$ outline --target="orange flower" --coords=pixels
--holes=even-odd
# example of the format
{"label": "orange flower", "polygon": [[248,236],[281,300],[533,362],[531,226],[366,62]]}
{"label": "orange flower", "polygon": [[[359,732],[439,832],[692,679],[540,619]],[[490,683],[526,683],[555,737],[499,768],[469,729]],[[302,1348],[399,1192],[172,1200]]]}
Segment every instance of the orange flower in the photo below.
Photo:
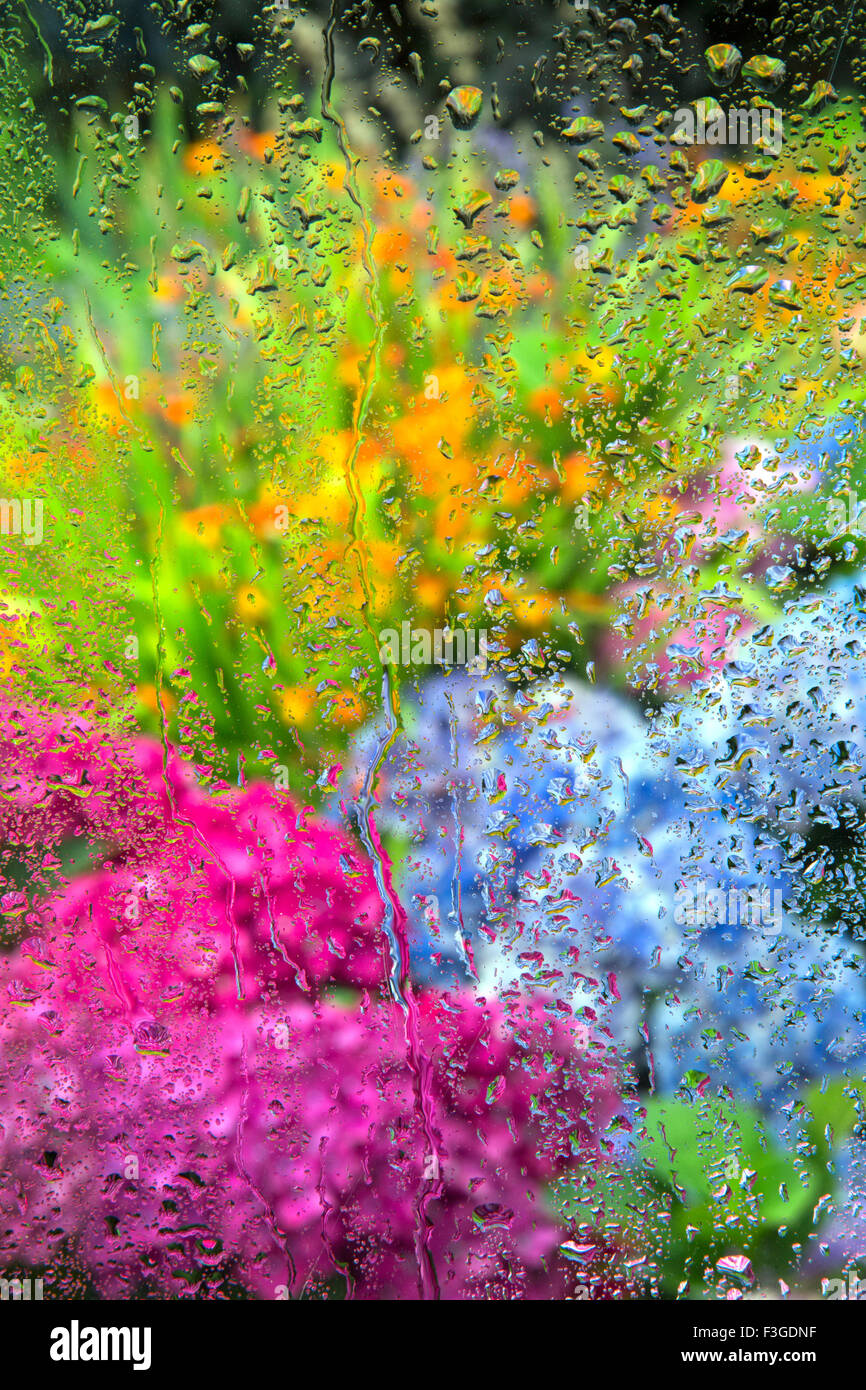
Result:
{"label": "orange flower", "polygon": [[[444,478],[467,477],[466,461],[462,460],[455,465],[454,458],[463,451],[473,416],[471,377],[460,366],[436,365],[425,379],[425,391],[415,398],[414,407],[393,422],[391,429],[395,449],[412,465],[415,479],[427,489],[434,480],[440,483]],[[450,459],[446,456],[449,451],[455,456]]]}
{"label": "orange flower", "polygon": [[550,276],[542,271],[528,276],[526,287],[527,292],[532,299],[541,300],[549,297],[554,294],[556,287]]}
{"label": "orange flower", "polygon": [[[463,539],[478,516],[478,502],[474,494],[457,493],[453,491],[441,499],[436,506],[433,529],[436,539],[442,542]],[[474,465],[468,465],[474,470]]]}
{"label": "orange flower", "polygon": [[217,161],[223,157],[223,151],[220,145],[212,138],[191,142],[184,151],[183,158],[184,167],[191,173],[199,175],[211,172],[214,168]]}
{"label": "orange flower", "polygon": [[510,200],[508,205],[510,218],[518,227],[527,228],[535,222],[537,214],[536,204],[528,194],[515,194]]}
{"label": "orange flower", "polygon": [[664,525],[671,524],[683,509],[675,499],[658,493],[646,500],[643,510],[648,522]]}
{"label": "orange flower", "polygon": [[364,719],[366,711],[366,704],[355,691],[347,690],[339,692],[333,699],[331,706],[331,717],[338,723],[345,727],[351,727],[357,725]]}
{"label": "orange flower", "polygon": [[314,696],[309,687],[300,685],[292,685],[278,688],[275,692],[278,708],[279,717],[286,723],[292,725],[300,725],[305,723],[314,707]]}
{"label": "orange flower", "polygon": [[390,170],[379,170],[374,177],[374,185],[378,198],[383,202],[387,203],[400,202],[411,199],[415,193],[415,186],[413,181]]}
{"label": "orange flower", "polygon": [[597,468],[587,456],[581,453],[572,453],[561,462],[561,470],[564,475],[564,481],[561,486],[560,497],[566,503],[584,496],[598,480]]}
{"label": "orange flower", "polygon": [[529,406],[533,413],[543,417],[547,423],[562,419],[564,409],[562,396],[560,391],[552,385],[544,385],[531,392],[529,396]]}
{"label": "orange flower", "polygon": [[209,548],[217,545],[220,540],[222,526],[227,523],[231,515],[230,509],[223,504],[214,503],[180,514],[179,521],[182,530],[192,535]]}
{"label": "orange flower", "polygon": [[257,132],[252,132],[248,130],[242,130],[238,136],[238,144],[245,153],[263,162],[266,149],[274,149],[278,138],[277,133],[273,131]]}
{"label": "orange flower", "polygon": [[[121,424],[125,422],[131,411],[135,409],[134,400],[126,401],[122,397],[122,382],[116,387],[110,380],[104,379],[96,386],[94,404],[97,414],[101,416],[110,434],[116,435]],[[121,393],[121,398],[118,397],[118,389]]]}
{"label": "orange flower", "polygon": [[41,476],[44,459],[39,459],[32,456],[15,455],[4,459],[2,466],[2,475],[5,481],[21,488],[29,479],[37,478]]}
{"label": "orange flower", "polygon": [[[158,716],[160,712],[160,701],[157,696],[156,687],[152,684],[147,684],[137,687],[137,696],[140,705],[150,713]],[[170,691],[163,688],[161,695],[162,708],[169,715],[176,706],[176,700]]]}
{"label": "orange flower", "polygon": [[154,297],[161,303],[178,303],[183,295],[183,286],[179,277],[172,275],[168,277],[161,276],[157,277],[157,290],[153,291]]}
{"label": "orange flower", "polygon": [[405,262],[411,253],[411,243],[409,235],[403,227],[395,226],[378,229],[374,237],[373,244],[373,256],[378,265],[391,269],[395,268],[397,262]]}
{"label": "orange flower", "polygon": [[341,353],[337,367],[337,373],[340,381],[355,392],[360,388],[360,367],[363,355],[353,348],[347,348]]}
{"label": "orange flower", "polygon": [[290,516],[296,521],[310,519],[328,524],[336,532],[343,532],[348,525],[350,517],[351,502],[342,473],[338,475],[326,477],[318,484],[310,490],[287,499]]}
{"label": "orange flower", "polygon": [[459,299],[456,285],[452,281],[441,282],[433,289],[432,296],[440,313],[450,319],[455,319],[459,317],[466,318],[475,311],[473,304]]}
{"label": "orange flower", "polygon": [[165,418],[171,423],[179,427],[189,422],[194,416],[194,397],[189,393],[175,393],[168,394],[165,398],[165,404],[158,402],[158,407]]}
{"label": "orange flower", "polygon": [[446,584],[440,575],[427,572],[417,576],[413,586],[414,595],[420,609],[433,613],[438,613],[442,610],[443,602],[446,592]]}

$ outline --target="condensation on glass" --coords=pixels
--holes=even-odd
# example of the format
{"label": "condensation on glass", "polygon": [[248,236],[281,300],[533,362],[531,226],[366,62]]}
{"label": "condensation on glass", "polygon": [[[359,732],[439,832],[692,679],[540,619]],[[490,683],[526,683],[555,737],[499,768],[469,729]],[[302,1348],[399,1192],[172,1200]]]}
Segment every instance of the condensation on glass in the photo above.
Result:
{"label": "condensation on glass", "polygon": [[683,1299],[856,1297],[863,1259],[866,600],[866,455],[862,321],[866,312],[866,65],[856,11],[808,6],[416,3],[124,4],[66,0],[2,10],[0,311],[0,1293],[54,1299]]}

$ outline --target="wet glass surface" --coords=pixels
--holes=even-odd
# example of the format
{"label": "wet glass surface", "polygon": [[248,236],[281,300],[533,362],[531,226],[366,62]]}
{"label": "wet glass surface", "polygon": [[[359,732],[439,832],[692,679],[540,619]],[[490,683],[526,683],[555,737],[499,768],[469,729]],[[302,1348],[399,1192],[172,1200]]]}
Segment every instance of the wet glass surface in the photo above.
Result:
{"label": "wet glass surface", "polygon": [[361,4],[35,3],[2,6],[0,157],[5,234],[0,240],[0,1294],[22,1279],[44,1299],[699,1299],[856,1297],[864,1264],[866,749],[866,444],[861,323],[866,313],[866,10],[797,4]]}

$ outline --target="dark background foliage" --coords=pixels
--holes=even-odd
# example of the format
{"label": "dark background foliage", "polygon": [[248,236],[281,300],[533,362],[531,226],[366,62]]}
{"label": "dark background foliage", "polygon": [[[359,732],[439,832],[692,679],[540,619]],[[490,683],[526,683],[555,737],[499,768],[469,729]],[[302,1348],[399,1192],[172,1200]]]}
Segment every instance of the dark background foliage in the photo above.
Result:
{"label": "dark background foliage", "polygon": [[[306,4],[192,0],[118,0],[110,11],[89,0],[2,2],[3,28],[19,33],[33,77],[30,87],[38,102],[50,103],[52,118],[65,123],[76,100],[93,93],[114,109],[133,101],[146,113],[150,91],[163,80],[175,86],[189,126],[195,129],[203,84],[187,64],[192,53],[202,52],[220,63],[211,94],[223,97],[242,86],[250,90],[254,113],[284,68],[294,88],[316,88],[320,80],[324,30],[334,22],[338,79],[366,107],[373,99],[399,145],[456,82],[497,83],[503,128],[528,119],[542,131],[570,96],[587,95],[601,108],[612,91],[614,100],[675,102],[706,94],[708,85],[702,54],[707,44],[730,41],[746,53],[785,54],[787,99],[794,102],[834,69],[837,80],[862,82],[865,70],[854,46],[866,23],[866,0],[854,0],[854,5],[818,7],[773,0],[721,0],[677,6],[655,5],[652,0],[576,8],[572,0],[516,0],[506,5],[490,0],[401,0],[389,5],[372,0],[307,0]],[[633,53],[641,59],[640,77],[616,71]],[[588,82],[585,71],[597,53],[603,73]],[[106,13],[119,21],[111,27],[97,27]],[[48,82],[46,48],[51,55],[52,81]]]}

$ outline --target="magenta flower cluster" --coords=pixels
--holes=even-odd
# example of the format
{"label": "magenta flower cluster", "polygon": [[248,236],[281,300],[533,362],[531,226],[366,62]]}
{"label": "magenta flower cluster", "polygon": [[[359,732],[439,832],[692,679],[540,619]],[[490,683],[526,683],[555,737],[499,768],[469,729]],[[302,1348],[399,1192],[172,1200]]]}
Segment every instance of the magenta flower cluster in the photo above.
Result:
{"label": "magenta flower cluster", "polygon": [[563,1296],[578,1276],[603,1293],[613,1256],[562,1224],[550,1201],[550,1184],[564,1174],[589,1184],[619,1104],[602,1044],[571,1023],[562,1003],[512,994],[498,1000],[407,985],[403,998],[390,991],[391,957],[372,868],[346,833],[299,811],[285,795],[259,783],[216,797],[198,788],[193,772],[155,742],[111,740],[86,718],[8,707],[0,712],[0,823],[5,851],[0,972],[0,1269],[46,1270],[46,1296],[75,1270],[100,1297],[255,1297],[470,1298]]}

